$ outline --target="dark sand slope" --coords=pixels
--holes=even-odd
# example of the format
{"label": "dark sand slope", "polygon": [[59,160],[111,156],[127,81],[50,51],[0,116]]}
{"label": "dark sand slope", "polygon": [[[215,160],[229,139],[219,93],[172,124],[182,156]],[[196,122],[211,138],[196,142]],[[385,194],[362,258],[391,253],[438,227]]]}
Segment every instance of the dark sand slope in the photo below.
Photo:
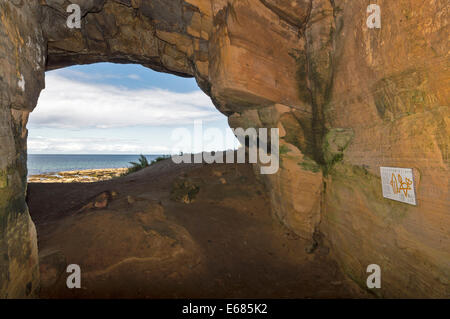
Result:
{"label": "dark sand slope", "polygon": [[[305,252],[307,243],[279,224],[271,215],[269,202],[263,186],[257,181],[250,165],[175,165],[169,159],[132,175],[109,181],[90,184],[29,184],[28,204],[38,231],[41,275],[41,298],[169,298],[176,297],[201,298],[301,298],[368,297],[366,293],[342,275],[324,247],[320,247],[311,254]],[[67,290],[65,267],[71,263],[80,265],[82,272],[82,289]],[[199,187],[199,192],[195,196],[195,187]],[[173,196],[174,184],[178,185]],[[189,197],[196,197],[190,204]]]}

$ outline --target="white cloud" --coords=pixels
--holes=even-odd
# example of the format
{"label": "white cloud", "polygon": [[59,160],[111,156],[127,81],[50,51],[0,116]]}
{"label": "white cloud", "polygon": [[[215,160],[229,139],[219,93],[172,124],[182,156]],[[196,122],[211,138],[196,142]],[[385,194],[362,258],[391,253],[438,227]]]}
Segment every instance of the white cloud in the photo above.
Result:
{"label": "white cloud", "polygon": [[[118,80],[125,80],[129,79],[136,80],[141,80],[140,76],[136,74],[130,74],[124,75],[120,74],[100,73],[91,73],[93,72],[88,73],[74,70],[70,69],[66,69],[62,72],[64,72],[64,78],[69,78],[81,80],[96,81],[100,81],[113,79]],[[46,74],[54,77],[55,73],[51,74]],[[60,72],[63,70],[59,70],[55,72]]]}
{"label": "white cloud", "polygon": [[[180,93],[159,89],[144,89],[134,90],[110,85],[87,83],[75,80],[71,80],[61,75],[49,73],[46,77],[46,89],[42,92],[35,111],[31,112],[29,126],[34,127],[41,127],[71,129],[94,128],[112,128],[136,126],[186,125],[191,124],[194,120],[213,121],[225,118],[215,108],[209,97],[200,90],[188,93]],[[136,77],[129,75],[130,79]]]}
{"label": "white cloud", "polygon": [[50,138],[39,136],[36,137],[30,137],[28,140],[28,151],[30,154],[45,153],[86,154],[116,154],[120,153],[125,154],[170,154],[170,148],[166,146],[145,144],[135,139],[115,138]]}
{"label": "white cloud", "polygon": [[139,75],[135,74],[131,74],[126,77],[133,80],[140,80],[141,78]]}

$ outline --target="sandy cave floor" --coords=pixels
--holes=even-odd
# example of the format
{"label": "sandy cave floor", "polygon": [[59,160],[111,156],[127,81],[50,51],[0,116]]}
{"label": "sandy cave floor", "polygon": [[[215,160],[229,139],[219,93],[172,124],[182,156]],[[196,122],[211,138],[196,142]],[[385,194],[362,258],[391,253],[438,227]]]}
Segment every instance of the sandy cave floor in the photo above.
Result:
{"label": "sandy cave floor", "polygon": [[[250,165],[216,164],[211,165],[195,164],[174,165],[169,159],[134,174],[104,182],[92,183],[45,184],[33,183],[28,186],[28,203],[31,215],[37,227],[41,278],[40,298],[365,298],[370,296],[340,272],[326,247],[319,246],[312,254],[306,253],[307,243],[279,223],[271,214],[268,196],[262,184],[258,182]],[[68,264],[77,264],[81,266],[82,289],[68,289],[65,283],[68,275],[65,271]],[[175,185],[197,186],[200,190],[191,204],[185,199],[175,201],[172,193]]]}

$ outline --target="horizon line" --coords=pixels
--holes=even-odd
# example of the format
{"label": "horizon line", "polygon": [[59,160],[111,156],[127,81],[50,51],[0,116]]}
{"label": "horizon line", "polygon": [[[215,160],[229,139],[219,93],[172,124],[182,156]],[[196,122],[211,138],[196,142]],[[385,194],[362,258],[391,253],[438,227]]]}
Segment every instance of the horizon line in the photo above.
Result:
{"label": "horizon line", "polygon": [[114,153],[116,154],[108,153],[29,153],[26,155],[134,155],[148,155],[146,156],[153,155],[171,155],[169,154],[161,154],[163,153],[155,154],[149,154],[137,153],[133,154],[129,153]]}

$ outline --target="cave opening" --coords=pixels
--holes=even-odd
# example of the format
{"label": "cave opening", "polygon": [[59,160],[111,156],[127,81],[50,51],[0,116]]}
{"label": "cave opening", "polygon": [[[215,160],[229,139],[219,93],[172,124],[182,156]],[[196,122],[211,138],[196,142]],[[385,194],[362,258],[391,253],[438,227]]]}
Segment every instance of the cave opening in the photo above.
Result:
{"label": "cave opening", "polygon": [[[262,215],[266,218],[271,218],[268,200],[264,186],[257,181],[250,164],[239,165],[217,164],[177,164],[165,157],[180,152],[185,153],[212,152],[236,149],[239,143],[233,134],[233,140],[226,139],[231,131],[224,115],[217,111],[208,96],[199,90],[195,80],[156,72],[137,65],[99,63],[65,68],[46,72],[46,88],[41,94],[36,108],[30,115],[28,125],[28,173],[27,204],[37,230],[40,272],[41,298],[114,296],[159,297],[172,293],[192,295],[195,289],[187,282],[173,290],[174,280],[169,279],[166,286],[158,288],[152,281],[171,274],[166,271],[179,272],[186,282],[198,277],[204,270],[199,264],[205,263],[201,245],[216,242],[214,236],[231,239],[227,231],[235,230],[234,236],[243,240],[249,236],[243,229],[250,222],[246,219]],[[66,289],[66,265],[79,265],[89,292]],[[173,139],[174,131],[183,132],[197,138],[192,121],[201,121],[204,129],[204,142],[180,145],[180,140]],[[227,254],[218,254],[214,259],[222,259],[221,263],[212,262],[216,278],[223,270],[223,264],[233,264],[229,254],[238,249],[237,241],[226,245]],[[149,167],[131,172],[119,170],[139,161],[139,154],[144,154]],[[169,269],[150,278],[125,274],[140,272],[147,273],[156,267],[165,267]],[[224,132],[222,140],[214,140],[208,130]],[[108,284],[103,283],[105,276],[116,277]],[[123,287],[127,282],[131,288]]]}
{"label": "cave opening", "polygon": [[[27,205],[37,229],[41,298],[85,298],[242,297],[301,296],[312,293],[306,282],[319,274],[324,278],[321,286],[326,287],[335,269],[329,270],[329,263],[317,260],[305,262],[305,253],[308,243],[276,221],[272,212],[270,195],[255,166],[248,163],[179,163],[161,156],[165,154],[210,152],[236,149],[238,142],[234,135],[232,141],[224,139],[222,144],[210,139],[220,130],[230,130],[225,117],[217,111],[207,95],[199,91],[195,81],[153,72],[140,66],[102,63],[70,67],[46,73],[47,89],[42,92],[36,109],[29,117],[28,156],[29,175],[38,174],[27,186]],[[83,165],[104,165],[107,158],[119,157],[121,162],[138,161],[139,154],[144,154],[149,166],[131,173],[104,179],[98,173],[95,179],[83,169]],[[199,144],[181,139],[173,145],[162,144],[170,139],[173,131],[198,138],[191,121],[203,121],[205,141]],[[80,269],[80,290],[75,283],[67,284],[71,269]],[[332,293],[328,289],[315,292],[320,296]],[[247,147],[251,144],[247,136],[243,143]],[[87,161],[77,167],[73,162]],[[186,148],[178,148],[185,142]],[[267,285],[274,288],[266,290]]]}
{"label": "cave opening", "polygon": [[[144,297],[350,298],[367,297],[367,265],[379,265],[383,272],[383,288],[368,292],[384,298],[441,298],[448,295],[448,195],[442,177],[448,176],[448,73],[447,16],[442,13],[441,1],[428,2],[409,1],[406,20],[402,18],[402,2],[382,1],[382,30],[376,30],[366,23],[371,14],[362,1],[260,0],[239,1],[207,0],[76,0],[74,6],[63,0],[29,1],[0,1],[0,298],[15,298],[42,297]],[[267,127],[280,129],[280,171],[271,175],[257,175],[267,188],[262,188],[249,165],[171,165],[165,160],[121,179],[83,185],[82,190],[74,188],[75,183],[41,184],[29,184],[28,202],[38,226],[40,251],[38,255],[36,230],[25,200],[27,189],[27,121],[44,86],[45,71],[100,62],[135,63],[159,71],[194,79],[234,127]],[[418,206],[396,201],[384,195],[383,172],[385,168],[404,169],[414,174]],[[65,284],[65,266],[81,262],[82,290],[70,290]],[[70,141],[59,147],[87,147],[100,153],[104,143],[95,139],[83,144],[75,134]],[[38,130],[29,126],[31,147],[49,147],[50,138],[39,139]],[[94,126],[112,119],[112,105],[96,117],[86,117]],[[58,94],[76,93],[63,102],[72,104],[81,90],[63,88]],[[119,136],[118,149],[133,149],[133,141]],[[37,219],[35,205],[41,206],[48,220]],[[57,213],[64,207],[74,207],[71,217]],[[54,124],[63,122],[59,111],[53,113]],[[134,121],[151,118],[135,111]],[[52,144],[62,141],[54,127]],[[105,102],[112,92],[106,91],[100,94]],[[77,123],[74,117],[64,123],[70,127]],[[123,123],[125,116],[112,124]]]}

